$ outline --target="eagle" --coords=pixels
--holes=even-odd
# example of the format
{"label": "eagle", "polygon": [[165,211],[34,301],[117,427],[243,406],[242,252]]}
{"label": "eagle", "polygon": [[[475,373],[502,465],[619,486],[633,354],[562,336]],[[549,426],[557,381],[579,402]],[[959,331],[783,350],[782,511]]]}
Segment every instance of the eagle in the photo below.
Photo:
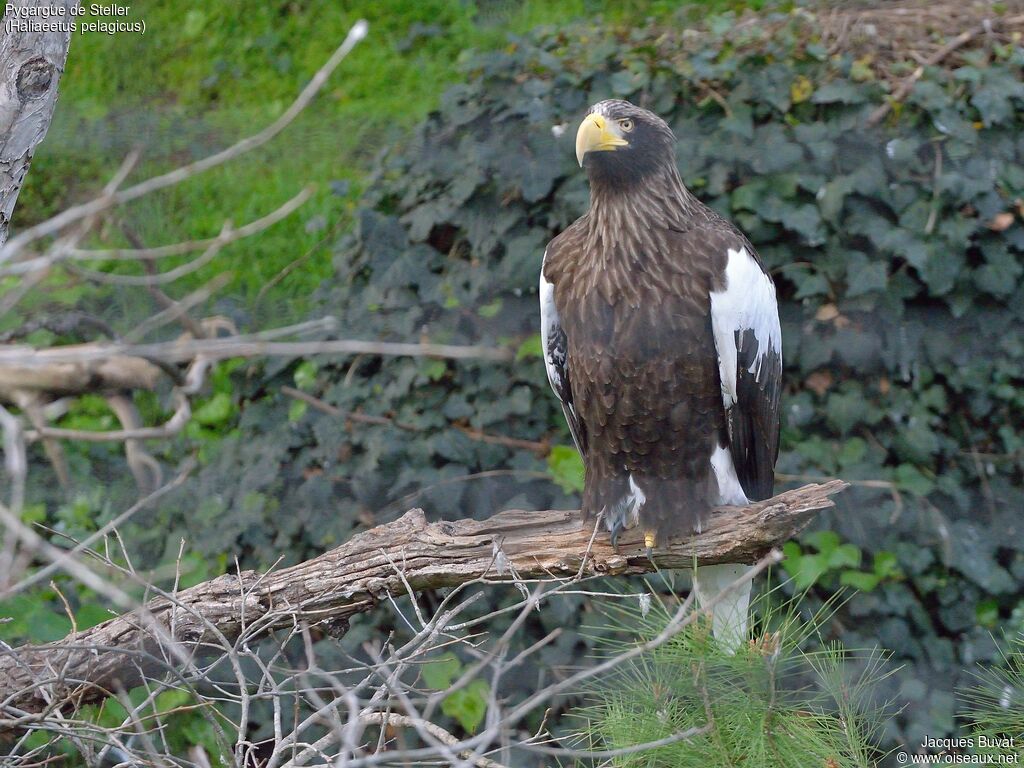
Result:
{"label": "eagle", "polygon": [[[772,496],[780,429],[779,407],[782,369],[781,331],[774,282],[750,241],[732,224],[696,198],[684,185],[676,164],[676,138],[666,122],[649,111],[622,100],[604,100],[591,106],[576,135],[576,158],[590,181],[590,210],[547,244],[539,281],[542,347],[546,371],[586,470],[581,509],[587,519],[601,516],[616,549],[623,529],[641,528],[648,551],[667,539],[699,533],[716,505],[743,505]],[[693,578],[699,603],[711,603],[712,629],[717,638],[734,648],[745,636],[751,584],[735,585],[747,566],[727,564],[701,567]]]}

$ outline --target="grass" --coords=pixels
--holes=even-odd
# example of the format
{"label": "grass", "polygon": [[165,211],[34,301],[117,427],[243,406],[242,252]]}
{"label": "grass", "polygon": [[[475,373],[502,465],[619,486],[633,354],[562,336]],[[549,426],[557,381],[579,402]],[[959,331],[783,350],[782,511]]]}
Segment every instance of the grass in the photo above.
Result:
{"label": "grass", "polygon": [[[444,89],[459,79],[459,63],[473,50],[502,46],[510,33],[523,33],[534,27],[600,16],[613,24],[671,15],[678,5],[664,0],[468,2],[448,0],[380,0],[339,3],[328,0],[302,0],[194,5],[176,1],[135,3],[125,21],[146,21],[145,33],[75,34],[49,136],[38,151],[16,211],[14,228],[25,227],[97,192],[132,148],[141,147],[143,160],[131,178],[140,179],[224,147],[277,117],[360,17],[370,21],[370,35],[341,66],[314,104],[281,137],[254,154],[127,207],[93,239],[97,247],[124,245],[123,228],[131,229],[148,246],[217,233],[226,218],[238,224],[264,214],[312,182],[318,192],[298,213],[258,236],[225,249],[215,262],[170,290],[177,296],[227,269],[234,274],[225,294],[248,313],[301,316],[314,289],[332,276],[331,252],[338,235],[349,226],[367,168],[378,150],[399,140],[437,104]],[[737,5],[735,1],[718,0],[693,6],[701,13]]]}

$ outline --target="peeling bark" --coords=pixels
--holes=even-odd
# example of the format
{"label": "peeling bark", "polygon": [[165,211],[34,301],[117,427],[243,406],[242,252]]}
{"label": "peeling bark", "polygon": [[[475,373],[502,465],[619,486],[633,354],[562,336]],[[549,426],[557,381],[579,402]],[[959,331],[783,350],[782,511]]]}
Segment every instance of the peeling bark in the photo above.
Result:
{"label": "peeling bark", "polygon": [[[225,641],[232,643],[304,622],[336,635],[344,634],[353,615],[369,610],[390,595],[459,585],[481,578],[492,580],[563,578],[594,575],[642,574],[653,570],[637,529],[623,533],[618,554],[611,549],[607,534],[582,521],[578,511],[504,511],[482,521],[427,522],[421,509],[413,509],[394,522],[365,531],[328,553],[282,570],[261,574],[250,571],[222,576],[177,593],[173,599],[157,598],[144,607],[50,644],[0,650],[0,718],[15,719],[47,708],[46,700],[71,708],[102,699],[118,688],[129,689],[180,664],[181,655],[209,653]],[[833,506],[829,496],[847,487],[843,481],[835,480],[819,485],[808,485],[744,507],[722,507],[714,513],[705,531],[688,540],[672,542],[654,552],[654,560],[660,568],[684,569],[695,563],[751,562],[795,535],[809,523],[816,511]]]}

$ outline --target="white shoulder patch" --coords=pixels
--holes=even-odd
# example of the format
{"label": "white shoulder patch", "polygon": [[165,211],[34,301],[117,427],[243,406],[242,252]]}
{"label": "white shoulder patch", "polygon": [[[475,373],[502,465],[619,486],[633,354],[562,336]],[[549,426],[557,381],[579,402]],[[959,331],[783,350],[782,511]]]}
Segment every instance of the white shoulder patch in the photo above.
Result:
{"label": "white shoulder patch", "polygon": [[781,332],[774,284],[745,247],[734,250],[730,248],[725,273],[725,289],[711,292],[712,325],[718,354],[723,401],[727,410],[735,403],[737,396],[737,331],[751,330],[759,345],[750,370],[757,377],[761,360],[766,350],[770,348],[781,356]]}

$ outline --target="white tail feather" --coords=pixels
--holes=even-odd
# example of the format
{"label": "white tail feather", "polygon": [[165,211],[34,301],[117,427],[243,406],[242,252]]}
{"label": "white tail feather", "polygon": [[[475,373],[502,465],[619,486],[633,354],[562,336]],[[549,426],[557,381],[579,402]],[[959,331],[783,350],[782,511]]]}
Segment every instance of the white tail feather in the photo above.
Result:
{"label": "white tail feather", "polygon": [[753,566],[739,564],[720,564],[700,567],[693,572],[693,586],[698,602],[702,607],[710,605],[713,635],[724,648],[732,653],[747,640],[749,607],[752,585],[749,580],[734,588],[729,589],[730,585],[747,573]]}

